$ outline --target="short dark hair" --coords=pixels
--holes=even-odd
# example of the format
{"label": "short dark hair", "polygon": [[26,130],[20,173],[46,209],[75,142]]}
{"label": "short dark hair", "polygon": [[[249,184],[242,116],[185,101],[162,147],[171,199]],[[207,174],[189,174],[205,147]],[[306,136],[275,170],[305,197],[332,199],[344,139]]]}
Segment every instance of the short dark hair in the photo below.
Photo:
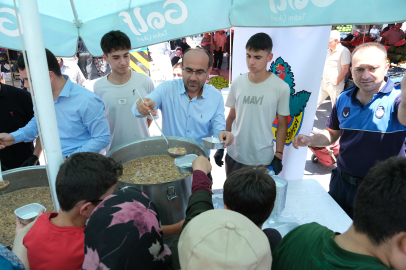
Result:
{"label": "short dark hair", "polygon": [[276,186],[274,181],[268,172],[268,169],[264,166],[256,166],[258,167],[247,166],[231,173],[227,178],[224,184],[224,193],[223,195],[224,203],[229,209],[237,212],[245,216],[258,226],[264,223],[270,216],[274,206],[276,195]]}
{"label": "short dark hair", "polygon": [[359,51],[362,51],[366,49],[373,48],[373,47],[376,48],[381,51],[384,55],[384,59],[388,58],[387,57],[387,51],[385,47],[385,46],[380,43],[374,42],[369,42],[362,44],[356,47],[353,51],[351,55],[351,58],[353,58],[355,54]]}
{"label": "short dark hair", "polygon": [[209,52],[205,51],[207,50],[202,50],[194,48],[189,48],[184,51],[186,52],[183,52],[183,61],[184,63],[186,53],[190,51],[196,50],[200,51],[204,51],[208,57],[209,61],[208,62],[208,69],[212,66],[211,62],[211,58]]}
{"label": "short dark hair", "polygon": [[406,201],[406,158],[402,157],[394,157],[378,164],[369,171],[358,189],[354,205],[353,223],[354,227],[357,232],[366,234],[371,241],[377,245],[389,239],[400,232],[406,232],[406,213],[405,209]]}
{"label": "short dark hair", "polygon": [[[47,49],[45,49],[46,55],[47,60],[48,70],[53,72],[56,76],[62,76],[60,66],[55,56],[52,52]],[[17,68],[20,70],[25,70],[26,68],[24,61],[23,53],[21,53],[17,61]],[[28,60],[28,56],[27,59],[27,63],[29,66]]]}
{"label": "short dark hair", "polygon": [[90,152],[82,152],[71,155],[60,167],[56,180],[56,193],[60,206],[63,211],[69,211],[74,208],[77,203],[82,200],[91,201],[96,201],[114,185],[118,182],[118,177],[122,175],[123,171],[123,166],[111,158],[108,158],[102,155]]}
{"label": "short dark hair", "polygon": [[268,52],[268,54],[271,53],[273,47],[273,43],[271,38],[268,34],[264,33],[258,33],[252,36],[251,36],[246,45],[246,49],[256,51],[263,50]]}
{"label": "short dark hair", "polygon": [[106,55],[114,50],[114,51],[121,50],[130,50],[131,48],[131,42],[128,36],[124,33],[118,30],[114,31],[111,31],[105,34],[102,38],[100,44],[102,50],[105,55]]}

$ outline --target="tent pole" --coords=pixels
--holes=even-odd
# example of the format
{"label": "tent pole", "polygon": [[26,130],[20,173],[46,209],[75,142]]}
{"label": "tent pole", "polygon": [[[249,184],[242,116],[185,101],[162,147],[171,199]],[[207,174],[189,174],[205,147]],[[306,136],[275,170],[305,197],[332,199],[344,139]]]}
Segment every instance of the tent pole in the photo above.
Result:
{"label": "tent pole", "polygon": [[212,66],[210,67],[213,67],[214,60],[213,59],[213,52],[214,42],[213,44],[214,39],[213,38],[214,32],[211,32],[211,42],[210,51],[210,55]]}
{"label": "tent pole", "polygon": [[228,58],[229,62],[229,89],[231,84],[232,66],[232,45],[233,41],[232,28],[230,28],[230,47],[229,60]]}
{"label": "tent pole", "polygon": [[14,86],[14,78],[11,64],[10,60],[9,51],[10,50],[6,49],[7,56],[10,69],[11,80],[12,82],[12,86]]}
{"label": "tent pole", "polygon": [[73,12],[74,17],[76,26],[78,27],[76,28],[80,28],[80,22],[79,22],[77,14],[73,0],[70,0],[71,7]]}
{"label": "tent pole", "polygon": [[42,144],[47,160],[47,165],[46,163],[49,184],[55,211],[59,212],[59,205],[56,194],[55,187],[56,177],[60,166],[63,162],[61,147],[52,93],[47,62],[46,57],[39,11],[38,7],[37,0],[18,0],[21,17],[22,27],[24,30],[24,39],[27,51],[29,66],[29,70],[28,75],[32,75],[32,83],[33,87],[30,89],[35,91],[36,115],[38,124],[40,123],[39,129],[42,135]]}

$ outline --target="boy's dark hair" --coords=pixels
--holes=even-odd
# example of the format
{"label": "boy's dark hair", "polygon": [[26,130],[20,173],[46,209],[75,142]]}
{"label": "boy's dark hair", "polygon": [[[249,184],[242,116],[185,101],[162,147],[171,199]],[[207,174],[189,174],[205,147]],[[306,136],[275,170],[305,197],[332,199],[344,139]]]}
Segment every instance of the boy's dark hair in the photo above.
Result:
{"label": "boy's dark hair", "polygon": [[264,166],[258,166],[256,167],[248,166],[233,172],[228,176],[224,184],[224,193],[223,195],[224,203],[229,209],[237,212],[245,216],[258,226],[262,225],[270,216],[274,206],[276,195],[276,188],[275,183],[271,176],[268,173],[268,169]]}
{"label": "boy's dark hair", "polygon": [[256,51],[263,50],[268,52],[268,54],[271,53],[273,47],[273,43],[271,38],[268,34],[264,33],[258,33],[252,36],[251,36],[246,45],[246,49]]}
{"label": "boy's dark hair", "polygon": [[118,30],[114,31],[111,31],[105,34],[102,38],[100,44],[102,50],[105,55],[107,56],[109,52],[120,50],[130,50],[131,48],[131,42],[128,36],[124,33]]}
{"label": "boy's dark hair", "polygon": [[[55,75],[59,77],[62,76],[60,66],[55,56],[52,52],[47,49],[45,49],[46,53],[47,62],[48,68],[48,70],[53,72]],[[24,53],[21,53],[17,61],[17,68],[21,70],[25,70],[26,68],[24,61],[23,54]],[[28,61],[28,56],[27,59],[27,64],[29,64]]]}
{"label": "boy's dark hair", "polygon": [[406,158],[402,157],[394,157],[380,163],[371,169],[366,176],[358,189],[354,205],[353,223],[354,227],[357,232],[366,234],[371,241],[377,245],[381,244],[395,235],[401,232],[406,232],[406,213],[405,209],[406,201]]}
{"label": "boy's dark hair", "polygon": [[71,155],[60,167],[56,180],[56,193],[61,209],[66,212],[74,208],[77,203],[82,200],[86,200],[88,202],[95,202],[113,186],[117,183],[118,177],[122,175],[123,171],[123,167],[120,163],[113,160],[102,155],[90,152],[84,152]]}

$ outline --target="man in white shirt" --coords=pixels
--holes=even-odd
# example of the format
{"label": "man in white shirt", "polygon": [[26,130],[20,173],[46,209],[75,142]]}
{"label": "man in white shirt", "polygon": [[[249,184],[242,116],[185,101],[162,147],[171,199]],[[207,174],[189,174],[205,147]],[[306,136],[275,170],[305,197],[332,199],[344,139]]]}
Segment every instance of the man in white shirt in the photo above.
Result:
{"label": "man in white shirt", "polygon": [[374,38],[380,37],[379,36],[379,29],[376,28],[376,25],[373,25],[372,29],[370,31],[370,36]]}
{"label": "man in white shirt", "polygon": [[337,98],[344,89],[344,79],[346,74],[348,73],[351,60],[351,55],[349,51],[346,47],[342,46],[340,42],[340,32],[336,30],[332,30],[330,36],[329,44],[328,46],[326,58],[320,90],[317,106],[318,108],[328,96],[330,96],[331,102],[331,106],[333,107],[337,99]]}
{"label": "man in white shirt", "polygon": [[214,44],[215,48],[214,57],[213,69],[216,70],[222,69],[221,68],[221,67],[223,59],[223,53],[225,52],[225,48],[226,36],[224,33],[224,30],[219,30],[214,36]]}
{"label": "man in white shirt", "polygon": [[84,87],[85,87],[85,82],[87,81],[79,67],[76,62],[70,60],[66,58],[65,59],[61,57],[56,57],[60,67],[62,75],[67,75],[70,79],[73,82]]}
{"label": "man in white shirt", "polygon": [[103,57],[109,64],[111,68],[111,73],[98,80],[94,85],[94,93],[98,95],[103,101],[106,107],[105,111],[109,124],[112,141],[110,146],[106,150],[106,152],[121,144],[128,143],[140,138],[150,137],[148,128],[152,121],[150,118],[134,118],[131,111],[132,105],[139,99],[138,90],[142,96],[146,96],[154,90],[154,86],[150,77],[146,75],[129,70],[131,42],[127,35],[120,31],[110,31],[101,38],[101,47],[103,51]]}
{"label": "man in white shirt", "polygon": [[[273,59],[272,49],[273,45],[272,40],[266,33],[257,33],[250,38],[246,45],[246,62],[249,72],[241,75],[236,78],[231,86],[225,106],[230,107],[230,111],[226,121],[226,130],[232,132],[234,136],[234,143],[227,148],[227,154],[225,159],[226,165],[226,175],[245,166],[258,165],[272,166],[276,174],[280,173],[282,169],[282,161],[287,131],[287,118],[290,114],[289,104],[290,98],[290,89],[289,85],[273,73],[267,71],[267,64]],[[276,116],[278,117],[278,125],[276,135],[276,150],[274,154],[273,146],[272,123]],[[218,150],[215,155],[216,164],[222,166],[222,158],[224,150]]]}

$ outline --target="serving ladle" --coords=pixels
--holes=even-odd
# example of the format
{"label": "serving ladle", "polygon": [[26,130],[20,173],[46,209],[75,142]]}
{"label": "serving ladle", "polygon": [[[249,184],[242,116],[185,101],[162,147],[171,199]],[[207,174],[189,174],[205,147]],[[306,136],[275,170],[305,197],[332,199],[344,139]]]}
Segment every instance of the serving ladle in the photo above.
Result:
{"label": "serving ladle", "polygon": [[[153,120],[155,124],[158,128],[161,133],[161,134],[164,138],[167,144],[167,151],[168,155],[174,158],[180,157],[186,155],[186,153],[184,154],[176,154],[169,151],[170,148],[168,139],[166,137],[158,124],[155,119],[151,112],[149,113]],[[145,103],[144,99],[143,98],[139,92],[138,89],[135,89],[137,92],[139,96],[143,103]]]}

